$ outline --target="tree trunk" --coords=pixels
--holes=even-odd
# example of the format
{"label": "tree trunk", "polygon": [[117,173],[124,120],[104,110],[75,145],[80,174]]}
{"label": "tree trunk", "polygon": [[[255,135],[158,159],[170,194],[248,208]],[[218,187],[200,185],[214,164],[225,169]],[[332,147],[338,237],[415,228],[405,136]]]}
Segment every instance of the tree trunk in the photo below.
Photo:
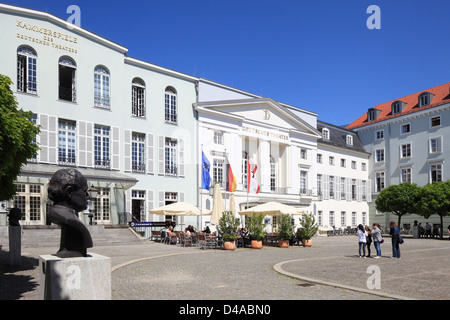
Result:
{"label": "tree trunk", "polygon": [[440,237],[442,241],[443,238],[443,226],[444,228],[443,221],[443,215],[440,215],[440,225],[441,223],[440,232]]}

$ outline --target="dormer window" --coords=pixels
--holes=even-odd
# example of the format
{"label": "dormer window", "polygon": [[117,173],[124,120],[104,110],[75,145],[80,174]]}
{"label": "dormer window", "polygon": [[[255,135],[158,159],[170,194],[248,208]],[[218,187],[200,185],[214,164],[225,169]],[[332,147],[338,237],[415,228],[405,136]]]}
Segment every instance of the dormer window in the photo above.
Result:
{"label": "dormer window", "polygon": [[353,136],[351,135],[347,135],[346,138],[346,142],[347,146],[352,146],[353,144]]}
{"label": "dormer window", "polygon": [[329,129],[324,128],[322,131],[322,136],[324,140],[329,140],[330,138]]}
{"label": "dormer window", "polygon": [[379,115],[381,111],[374,108],[372,108],[368,110],[367,117],[367,121],[369,122],[375,120],[376,120]]}
{"label": "dormer window", "polygon": [[391,111],[392,115],[398,114],[402,112],[404,108],[405,104],[404,102],[400,101],[394,101],[396,102],[392,103]]}
{"label": "dormer window", "polygon": [[421,94],[420,93],[419,98],[418,105],[419,107],[423,107],[429,105],[434,97],[434,95],[428,92],[425,92]]}

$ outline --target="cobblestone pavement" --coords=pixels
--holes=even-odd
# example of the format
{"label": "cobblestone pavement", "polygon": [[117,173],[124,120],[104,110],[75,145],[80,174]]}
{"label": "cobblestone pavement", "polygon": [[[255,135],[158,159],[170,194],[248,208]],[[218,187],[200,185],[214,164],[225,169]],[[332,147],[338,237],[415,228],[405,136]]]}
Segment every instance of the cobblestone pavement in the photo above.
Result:
{"label": "cobblestone pavement", "polygon": [[[407,238],[401,247],[402,259],[389,258],[392,252],[389,238],[382,246],[382,259],[358,258],[357,238],[353,236],[336,237],[314,237],[312,248],[292,247],[287,249],[268,247],[258,250],[247,248],[240,248],[233,251],[199,249],[192,247],[181,247],[145,241],[141,244],[93,247],[92,252],[111,257],[112,265],[112,299],[117,300],[260,300],[333,300],[450,299],[450,293],[450,241],[443,240]],[[23,265],[15,268],[7,266],[4,250],[0,256],[0,300],[39,300],[39,279],[38,256],[55,253],[57,248],[22,248]],[[378,273],[382,288],[368,289],[377,282],[372,281]]]}

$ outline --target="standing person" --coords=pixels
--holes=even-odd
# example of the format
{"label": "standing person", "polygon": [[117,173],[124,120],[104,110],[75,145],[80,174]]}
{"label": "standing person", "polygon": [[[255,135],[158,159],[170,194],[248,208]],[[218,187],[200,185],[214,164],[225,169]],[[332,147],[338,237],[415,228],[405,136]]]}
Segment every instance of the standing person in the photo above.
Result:
{"label": "standing person", "polygon": [[450,224],[448,227],[449,239],[450,241]]}
{"label": "standing person", "polygon": [[426,221],[425,232],[426,238],[430,237],[431,239],[431,228],[432,228],[430,224],[427,222]]}
{"label": "standing person", "polygon": [[392,238],[392,243],[393,257],[396,258],[400,259],[401,258],[399,242],[400,234],[399,230],[397,226],[394,221],[391,221],[389,226],[390,230],[390,234]]}
{"label": "standing person", "polygon": [[[362,257],[367,258],[365,257],[366,241],[367,233],[366,233],[362,224],[358,225],[358,230],[357,230],[359,241],[359,255],[360,259]],[[361,253],[362,251],[362,255]]]}
{"label": "standing person", "polygon": [[373,223],[373,227],[372,232],[371,232],[374,245],[375,248],[377,253],[377,256],[373,258],[380,258],[381,256],[381,250],[380,243],[381,245],[382,236],[380,228],[376,223]]}
{"label": "standing person", "polygon": [[366,237],[366,241],[367,251],[368,253],[366,257],[370,257],[371,252],[372,236],[370,227],[366,225],[365,227],[365,231],[367,235]]}

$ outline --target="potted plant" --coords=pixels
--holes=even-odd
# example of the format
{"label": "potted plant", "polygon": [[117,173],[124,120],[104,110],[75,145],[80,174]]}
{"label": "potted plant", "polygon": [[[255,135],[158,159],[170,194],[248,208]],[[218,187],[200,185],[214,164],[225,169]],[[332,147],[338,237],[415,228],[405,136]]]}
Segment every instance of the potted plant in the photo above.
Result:
{"label": "potted plant", "polygon": [[318,226],[316,223],[315,218],[313,214],[308,214],[304,216],[304,219],[300,218],[300,222],[301,226],[297,231],[297,235],[301,240],[302,238],[302,242],[305,247],[311,247],[312,243],[312,242],[311,238],[316,234],[318,230]]}
{"label": "potted plant", "polygon": [[278,243],[279,247],[286,248],[290,247],[289,246],[289,242],[292,238],[293,232],[294,227],[292,223],[292,215],[283,215],[279,217],[278,222],[279,223],[278,236],[279,241]]}
{"label": "potted plant", "polygon": [[264,216],[265,218],[264,214],[258,213],[260,214],[253,214],[251,218],[249,220],[248,226],[250,234],[251,244],[251,248],[258,249],[262,248],[262,240],[266,234],[265,227]]}
{"label": "potted plant", "polygon": [[240,224],[239,219],[235,218],[233,212],[229,211],[224,211],[221,218],[219,219],[218,232],[222,236],[224,243],[224,250],[235,250],[235,243],[238,237],[237,230]]}

